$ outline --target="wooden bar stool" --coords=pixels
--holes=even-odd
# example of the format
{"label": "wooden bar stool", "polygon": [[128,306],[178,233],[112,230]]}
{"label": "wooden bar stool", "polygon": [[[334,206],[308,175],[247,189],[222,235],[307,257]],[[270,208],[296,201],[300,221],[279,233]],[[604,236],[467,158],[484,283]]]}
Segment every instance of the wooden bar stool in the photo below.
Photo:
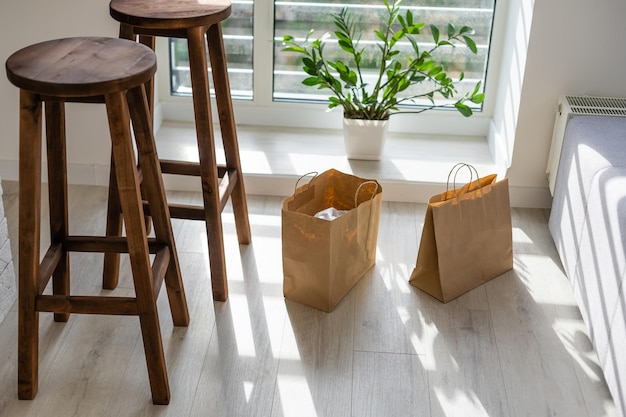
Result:
{"label": "wooden bar stool", "polygon": [[[6,67],[9,80],[20,89],[19,230],[18,393],[20,399],[34,399],[38,386],[38,358],[39,312],[54,312],[56,321],[68,321],[70,313],[139,316],[153,400],[154,404],[168,404],[170,395],[156,303],[161,283],[165,280],[174,324],[184,326],[190,322],[161,174],[151,129],[151,123],[144,87],[156,71],[156,57],[151,49],[131,41],[113,38],[82,37],[48,41],[24,48],[8,58]],[[69,235],[68,219],[65,114],[65,102],[105,102],[110,127],[112,150],[120,204],[126,219],[126,237],[86,236]],[[136,297],[70,295],[69,252],[121,252],[129,254]],[[51,237],[51,245],[40,262],[40,250],[42,102],[45,106]],[[156,237],[147,239],[137,162],[142,166],[143,184]],[[130,129],[132,119],[139,162],[136,159]],[[52,295],[43,294],[51,277],[53,282]],[[150,259],[150,253],[155,254],[154,263]]]}
{"label": "wooden bar stool", "polygon": [[[197,176],[201,177],[204,207],[169,204],[171,217],[206,221],[213,296],[214,300],[223,301],[228,298],[228,290],[221,214],[227,201],[231,198],[239,243],[248,244],[251,238],[246,199],[228,78],[221,23],[231,12],[231,0],[178,0],[174,1],[156,0],[111,0],[110,5],[110,15],[120,23],[120,37],[139,41],[154,48],[156,36],[182,38],[187,39],[188,45],[193,99],[199,156],[199,163],[168,160],[160,160],[162,173]],[[206,54],[207,44],[212,68],[216,102],[224,148],[226,165],[217,165],[216,158]],[[117,235],[121,234],[122,220],[113,190],[109,195],[110,207],[107,225],[107,235]],[[119,254],[106,255],[103,283],[104,288],[114,288],[117,283],[117,272],[119,268]],[[147,84],[150,100],[153,96],[152,81]]]}

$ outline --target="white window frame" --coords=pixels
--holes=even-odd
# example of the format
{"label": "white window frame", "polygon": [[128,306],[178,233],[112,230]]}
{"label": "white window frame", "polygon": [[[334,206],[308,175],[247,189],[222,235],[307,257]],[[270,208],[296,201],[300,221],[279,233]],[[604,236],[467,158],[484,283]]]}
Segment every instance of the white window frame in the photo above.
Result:
{"label": "white window frame", "polygon": [[[253,100],[233,100],[236,122],[241,125],[333,129],[342,129],[342,113],[338,108],[328,113],[326,104],[272,101],[273,41],[273,26],[274,8],[272,0],[256,0],[254,4],[254,51]],[[390,131],[417,134],[456,136],[487,137],[494,110],[502,47],[504,37],[507,0],[496,0],[493,28],[485,85],[485,98],[482,110],[467,119],[454,110],[432,110],[418,115],[412,114],[400,114],[394,115],[390,124]],[[157,53],[160,64],[157,73],[157,98],[158,104],[155,114],[158,121],[194,122],[191,97],[175,96],[170,94],[169,55],[169,41],[164,38],[157,38]]]}

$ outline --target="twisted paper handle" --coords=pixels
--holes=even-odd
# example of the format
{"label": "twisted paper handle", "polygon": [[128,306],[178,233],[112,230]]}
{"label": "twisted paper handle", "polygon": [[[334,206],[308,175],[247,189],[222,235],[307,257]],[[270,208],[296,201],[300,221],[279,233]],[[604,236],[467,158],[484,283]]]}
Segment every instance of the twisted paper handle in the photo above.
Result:
{"label": "twisted paper handle", "polygon": [[474,180],[474,174],[476,175],[477,185],[479,189],[483,187],[482,186],[479,180],[480,178],[478,173],[476,169],[473,165],[465,163],[456,163],[450,171],[448,175],[446,186],[446,199],[448,199],[449,187],[450,179],[454,171],[453,184],[453,197],[457,197],[457,192],[456,181],[458,173],[461,169],[466,168],[470,171],[470,178],[467,184],[471,184]]}
{"label": "twisted paper handle", "polygon": [[372,201],[378,191],[379,185],[376,181],[372,180],[368,180],[361,183],[357,188],[355,194],[354,202],[354,206],[357,207],[358,205],[358,199],[359,193],[362,187],[367,184],[373,184],[376,186],[374,190],[370,199]]}
{"label": "twisted paper handle", "polygon": [[294,188],[294,197],[296,193],[298,188],[299,182],[304,178],[310,176],[312,176],[311,180],[309,182],[319,175],[320,174],[316,171],[312,171],[301,176],[297,181]]}

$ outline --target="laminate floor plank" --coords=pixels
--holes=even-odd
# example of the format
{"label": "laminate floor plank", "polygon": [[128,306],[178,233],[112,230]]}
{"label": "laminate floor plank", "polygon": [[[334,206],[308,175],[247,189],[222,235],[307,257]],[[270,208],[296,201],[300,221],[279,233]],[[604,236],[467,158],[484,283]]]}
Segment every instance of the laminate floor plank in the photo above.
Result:
{"label": "laminate floor plank", "polygon": [[[560,323],[571,318],[560,316],[558,310],[563,294],[557,295],[550,290],[555,286],[554,280],[568,282],[554,263],[546,262],[535,255],[516,254],[515,270],[510,272],[486,285],[504,382],[512,416],[534,416],[541,415],[578,416],[583,417],[588,415],[572,358],[559,334]],[[572,297],[570,289],[568,298]]]}
{"label": "laminate floor plank", "polygon": [[489,310],[479,310],[467,309],[454,304],[449,304],[444,308],[428,309],[427,314],[432,324],[437,330],[437,334],[432,343],[432,351],[425,357],[420,356],[427,371],[431,398],[430,402],[431,416],[436,417],[470,416],[483,417],[498,416],[505,417],[509,416],[509,404],[504,386],[501,366],[490,317]]}
{"label": "laminate floor plank", "polygon": [[352,410],[351,417],[376,417],[380,416],[393,417],[423,417],[431,415],[431,400],[429,396],[429,373],[425,368],[420,359],[422,355],[399,354],[376,352],[355,352]]}
{"label": "laminate floor plank", "polygon": [[226,209],[224,215],[225,245],[239,249],[228,258],[229,298],[225,303],[216,303],[219,313],[210,344],[206,345],[206,355],[199,367],[201,374],[190,415],[230,416],[269,416],[271,411],[286,313],[282,293],[280,212],[277,208],[281,199],[270,199],[271,204],[249,204],[249,216],[251,220],[252,244],[237,246],[234,218]]}
{"label": "laminate floor plank", "polygon": [[272,417],[312,416],[339,417],[351,415],[353,374],[354,304],[354,293],[349,293],[337,306],[331,315],[288,300],[286,304],[289,316],[282,345]]}
{"label": "laminate floor plank", "polygon": [[423,206],[413,204],[393,203],[383,202],[379,230],[376,266],[361,281],[354,289],[356,301],[355,326],[355,349],[361,351],[400,353],[424,353],[424,348],[420,343],[426,331],[420,312],[423,305],[429,305],[432,301],[424,297],[416,297],[414,289],[407,281],[415,264],[422,225],[420,220],[424,215]]}

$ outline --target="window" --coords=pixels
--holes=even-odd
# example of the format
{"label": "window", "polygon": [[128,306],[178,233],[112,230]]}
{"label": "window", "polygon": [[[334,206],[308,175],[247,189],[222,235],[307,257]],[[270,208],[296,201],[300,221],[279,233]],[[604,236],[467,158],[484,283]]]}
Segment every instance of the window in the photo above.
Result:
{"label": "window", "polygon": [[[493,0],[405,0],[402,4],[403,8],[411,9],[417,21],[422,21],[436,25],[444,31],[448,22],[458,22],[458,26],[465,25],[472,27],[476,33],[473,37],[480,49],[476,55],[464,47],[448,48],[439,57],[444,63],[446,72],[456,79],[463,71],[466,77],[458,90],[461,95],[473,88],[477,81],[484,79],[488,54],[489,39],[493,15]],[[373,32],[385,18],[386,12],[384,4],[379,0],[345,0],[339,3],[325,3],[297,0],[277,1],[275,3],[275,39],[281,39],[286,33],[302,40],[306,37],[311,28],[316,28],[313,39],[335,30],[333,24],[328,17],[329,12],[339,13],[343,7],[352,7],[359,17],[359,22],[364,31],[361,45],[377,43]],[[324,90],[319,91],[302,85],[303,74],[301,70],[300,57],[280,52],[281,46],[277,43],[274,56],[274,99],[292,99],[301,100],[312,99],[325,100],[326,95]],[[371,48],[373,55],[369,63],[372,73],[377,69],[376,48]],[[427,32],[423,37],[423,47],[428,47],[428,42],[433,42]],[[329,44],[327,55],[333,54]],[[406,42],[406,48],[410,50],[410,45]]]}
{"label": "window", "polygon": [[[231,16],[223,22],[224,44],[227,56],[229,80],[231,87],[231,94],[234,99],[252,99],[253,95],[253,0],[235,0],[232,4]],[[170,92],[174,95],[191,95],[190,74],[186,39],[170,39]],[[212,77],[209,82],[212,83]]]}
{"label": "window", "polygon": [[[380,14],[385,12],[382,0],[341,0],[337,1],[275,0],[273,16],[265,8],[269,4],[244,0],[233,0],[232,15],[223,24],[232,95],[237,108],[237,101],[245,100],[250,105],[266,108],[279,105],[281,101],[304,103],[310,107],[310,103],[324,103],[327,96],[323,90],[319,91],[300,84],[305,75],[301,70],[300,57],[295,54],[281,52],[282,45],[279,41],[286,34],[302,38],[314,27],[314,38],[322,36],[326,31],[333,31],[332,21],[328,17],[329,12],[339,12],[342,7],[352,7],[357,12],[364,31],[363,43],[375,41],[370,28],[381,20]],[[411,9],[417,20],[437,24],[443,31],[449,21],[458,26],[469,25],[476,31],[473,37],[478,47],[478,54],[472,54],[466,47],[448,48],[445,59],[447,72],[456,78],[460,72],[465,72],[465,79],[459,90],[460,95],[464,93],[463,88],[473,88],[476,82],[486,78],[491,36],[494,18],[495,0],[404,0],[402,7]],[[187,60],[186,41],[172,39],[170,43],[170,91],[172,95],[190,95],[189,69]],[[317,104],[323,109],[325,104]],[[429,40],[425,35],[424,42]]]}

